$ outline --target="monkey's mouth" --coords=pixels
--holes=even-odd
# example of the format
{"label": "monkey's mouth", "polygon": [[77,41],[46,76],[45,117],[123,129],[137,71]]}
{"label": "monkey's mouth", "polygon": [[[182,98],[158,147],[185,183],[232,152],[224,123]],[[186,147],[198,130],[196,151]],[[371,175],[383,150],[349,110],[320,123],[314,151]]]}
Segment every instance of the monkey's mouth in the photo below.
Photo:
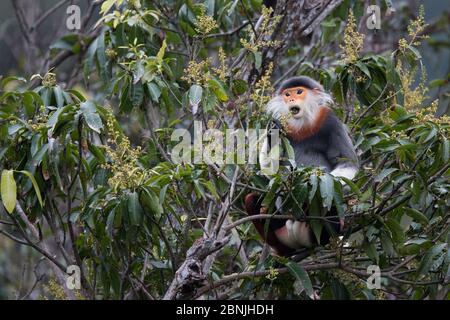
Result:
{"label": "monkey's mouth", "polygon": [[300,112],[300,107],[296,105],[292,106],[290,106],[289,109],[290,113],[295,116],[296,114],[297,116]]}

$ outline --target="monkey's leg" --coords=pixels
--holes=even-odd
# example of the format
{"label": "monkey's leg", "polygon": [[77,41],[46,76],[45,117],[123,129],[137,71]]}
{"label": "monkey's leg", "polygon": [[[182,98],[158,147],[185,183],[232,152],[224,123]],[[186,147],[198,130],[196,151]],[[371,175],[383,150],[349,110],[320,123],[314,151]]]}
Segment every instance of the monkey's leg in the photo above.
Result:
{"label": "monkey's leg", "polygon": [[[273,229],[270,225],[270,221],[268,228],[265,228],[265,224],[268,219],[256,219],[252,221],[256,229],[265,242],[270,246],[276,251],[278,255],[289,256],[293,254],[295,250],[285,245],[279,241]],[[245,198],[245,209],[249,215],[257,215],[263,212],[265,208],[261,208],[261,204],[262,200],[258,194],[254,193],[249,193]]]}

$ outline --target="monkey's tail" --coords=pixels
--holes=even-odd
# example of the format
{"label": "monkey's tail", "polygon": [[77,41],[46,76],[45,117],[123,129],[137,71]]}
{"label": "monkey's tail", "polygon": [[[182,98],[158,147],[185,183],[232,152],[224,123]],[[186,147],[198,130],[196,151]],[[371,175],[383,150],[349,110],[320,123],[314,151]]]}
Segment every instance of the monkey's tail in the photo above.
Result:
{"label": "monkey's tail", "polygon": [[[256,219],[251,221],[260,235],[268,245],[272,247],[276,251],[278,255],[285,256],[289,256],[293,254],[295,250],[286,246],[279,241],[274,231],[271,227],[269,222],[269,226],[265,229],[265,224],[269,219]],[[260,196],[256,193],[249,193],[245,198],[245,208],[248,215],[251,216],[260,214],[262,200]]]}

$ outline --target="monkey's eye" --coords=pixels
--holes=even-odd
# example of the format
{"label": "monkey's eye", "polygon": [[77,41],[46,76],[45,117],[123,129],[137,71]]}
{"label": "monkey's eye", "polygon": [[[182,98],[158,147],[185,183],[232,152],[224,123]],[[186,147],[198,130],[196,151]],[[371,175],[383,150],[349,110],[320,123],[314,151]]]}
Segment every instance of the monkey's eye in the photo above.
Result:
{"label": "monkey's eye", "polygon": [[287,91],[285,94],[286,97],[289,97],[290,95],[289,91],[288,93]]}
{"label": "monkey's eye", "polygon": [[302,89],[298,89],[297,92],[298,96],[299,95],[303,93],[303,90]]}

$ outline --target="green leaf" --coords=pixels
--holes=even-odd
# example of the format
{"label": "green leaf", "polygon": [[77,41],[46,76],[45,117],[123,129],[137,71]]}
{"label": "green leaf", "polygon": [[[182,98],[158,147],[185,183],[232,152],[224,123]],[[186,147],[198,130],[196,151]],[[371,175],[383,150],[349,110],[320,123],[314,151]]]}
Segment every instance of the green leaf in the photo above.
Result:
{"label": "green leaf", "polygon": [[25,92],[23,95],[23,100],[22,100],[26,111],[29,116],[30,116],[33,114],[35,110],[33,102],[34,100],[33,95],[29,92]]}
{"label": "green leaf", "polygon": [[[314,197],[310,203],[309,212],[309,216],[314,217],[321,217],[323,214],[323,206],[322,208],[319,197],[318,195]],[[311,221],[310,220],[310,224],[317,241],[320,245],[321,234],[324,226],[321,221],[315,220],[315,219]]]}
{"label": "green leaf", "polygon": [[393,244],[389,236],[384,232],[382,232],[380,236],[380,239],[383,250],[387,255],[391,257],[395,255],[395,252]]}
{"label": "green leaf", "polygon": [[429,87],[431,88],[443,86],[447,84],[447,80],[445,79],[435,79],[429,82]]}
{"label": "green leaf", "polygon": [[203,88],[200,86],[196,84],[195,84],[191,86],[189,90],[189,102],[192,108],[192,113],[195,115],[197,113],[198,107],[200,103],[202,98]]}
{"label": "green leaf", "polygon": [[68,90],[66,91],[72,95],[72,96],[77,98],[80,102],[82,102],[86,101],[86,99],[81,92],[77,91],[78,90],[70,89],[72,90]]}
{"label": "green leaf", "polygon": [[130,219],[130,223],[133,225],[137,226],[141,224],[143,213],[142,208],[139,202],[139,198],[138,193],[135,191],[129,194],[128,199],[128,211]]}
{"label": "green leaf", "polygon": [[305,269],[296,263],[292,261],[289,261],[286,265],[291,274],[295,276],[302,284],[304,289],[305,289],[306,294],[311,297],[314,294],[313,289],[311,281],[308,274],[305,270]]}
{"label": "green leaf", "polygon": [[438,244],[434,246],[426,253],[422,259],[420,264],[418,270],[417,270],[419,274],[424,274],[428,273],[428,272],[432,266],[436,257],[441,254],[444,249],[445,249],[447,245],[446,243],[441,243],[443,244]]}
{"label": "green leaf", "polygon": [[344,177],[340,177],[351,189],[351,191],[358,195],[360,198],[362,194],[358,186],[351,180]]}
{"label": "green leaf", "polygon": [[203,182],[203,183],[210,192],[216,199],[220,199],[220,197],[217,192],[216,188],[211,180],[207,180],[209,181]]}
{"label": "green leaf", "polygon": [[103,14],[107,13],[114,5],[116,2],[116,0],[106,0],[102,3],[100,13]]}
{"label": "green leaf", "polygon": [[21,170],[23,171],[18,171],[18,172],[23,174],[27,176],[31,181],[35,190],[36,195],[39,202],[41,206],[42,207],[43,207],[43,203],[39,187],[35,178],[29,171]]}
{"label": "green leaf", "polygon": [[392,238],[393,239],[395,243],[403,243],[404,241],[405,236],[403,230],[401,226],[397,221],[392,218],[389,218],[386,222],[386,224],[390,232],[391,232]]}
{"label": "green leaf", "polygon": [[270,189],[266,195],[265,196],[262,202],[262,206],[266,207],[270,207],[274,202],[274,200],[277,194],[278,189],[280,185],[280,182],[276,177],[273,181],[273,182]]}
{"label": "green leaf", "polygon": [[156,57],[159,64],[161,64],[162,63],[166,48],[167,48],[166,39],[164,39],[161,47],[159,51],[158,52]]}
{"label": "green leaf", "polygon": [[442,157],[445,162],[448,162],[450,157],[450,150],[449,152],[450,147],[449,140],[445,138],[442,146]]}
{"label": "green leaf", "polygon": [[110,236],[112,236],[114,227],[115,212],[116,214],[115,207],[109,214],[106,223],[106,230]]}
{"label": "green leaf", "polygon": [[212,90],[216,96],[220,101],[225,102],[229,99],[227,94],[224,88],[220,82],[216,79],[212,78],[214,79],[209,80],[209,84]]}
{"label": "green leaf", "polygon": [[55,112],[54,111],[47,122],[47,125],[50,129],[51,132],[53,132],[58,122],[59,118],[59,115],[67,108],[58,108]]}
{"label": "green leaf", "polygon": [[159,217],[163,211],[163,209],[159,201],[159,199],[156,195],[151,189],[147,188],[143,188],[141,194],[141,202],[145,210],[156,216],[157,217]]}
{"label": "green leaf", "polygon": [[438,133],[438,131],[434,126],[429,132],[429,133],[424,140],[422,139],[418,140],[420,141],[418,142],[423,144],[430,141],[432,139],[436,137]]}
{"label": "green leaf", "polygon": [[375,182],[380,182],[388,176],[399,169],[395,168],[388,168],[383,170],[382,170],[380,174],[377,175],[374,179]]}
{"label": "green leaf", "polygon": [[308,197],[308,187],[306,183],[299,183],[294,186],[294,187],[291,193],[293,202],[295,205],[295,210],[293,210],[293,215],[298,218],[299,218],[304,215],[304,210],[303,212],[304,204],[305,201]]}
{"label": "green leaf", "polygon": [[64,105],[64,100],[63,93],[62,89],[58,86],[56,86],[53,88],[53,92],[55,97],[56,103],[58,108],[62,108]]}
{"label": "green leaf", "polygon": [[320,176],[320,190],[321,196],[323,200],[323,206],[330,210],[332,205],[334,194],[334,181],[331,175],[327,174],[324,174]]}
{"label": "green leaf", "polygon": [[255,68],[259,70],[261,68],[262,64],[262,54],[259,52],[255,51],[254,53],[253,51],[254,56],[255,66]]}
{"label": "green leaf", "polygon": [[412,208],[406,207],[405,208],[406,214],[418,222],[424,225],[428,225],[428,219],[424,214],[417,210]]}
{"label": "green leaf", "polygon": [[318,178],[316,174],[315,173],[310,176],[310,178],[311,188],[309,196],[309,201],[311,202],[315,195],[317,190],[318,184]]}
{"label": "green leaf", "polygon": [[345,206],[343,196],[343,192],[341,183],[338,181],[334,180],[334,203],[336,208],[338,212],[339,217],[344,218],[345,214]]}
{"label": "green leaf", "polygon": [[422,59],[422,57],[420,53],[416,48],[412,46],[408,46],[408,49],[413,53],[416,58],[416,59],[420,60],[418,59]]}
{"label": "green leaf", "polygon": [[151,98],[154,102],[158,102],[161,95],[161,91],[158,85],[153,82],[151,82],[147,84],[147,85]]}
{"label": "green leaf", "polygon": [[288,139],[284,136],[281,136],[282,141],[283,143],[283,147],[286,153],[287,158],[290,164],[293,168],[296,168],[297,166],[295,160],[295,153],[293,148],[291,144]]}
{"label": "green leaf", "polygon": [[100,117],[96,111],[96,107],[94,103],[89,101],[88,101],[81,103],[80,108],[80,109],[88,126],[94,131],[98,133],[100,133],[100,129],[104,128],[103,127],[102,121]]}
{"label": "green leaf", "polygon": [[93,154],[96,159],[97,157],[98,162],[101,164],[105,163],[106,162],[106,158],[101,149],[93,144],[89,142],[88,144],[88,148],[91,153]]}
{"label": "green leaf", "polygon": [[105,34],[103,31],[98,37],[96,41],[97,41],[97,49],[96,53],[98,68],[100,72],[100,75],[102,79],[105,83],[108,82],[107,59],[105,51],[106,51],[105,46]]}
{"label": "green leaf", "polygon": [[366,65],[359,61],[354,64],[365,74],[366,74],[369,79],[371,79],[371,75],[369,70]]}
{"label": "green leaf", "polygon": [[248,90],[248,86],[246,81],[239,79],[235,80],[234,79],[232,89],[234,94],[236,95],[240,95],[244,93]]}
{"label": "green leaf", "polygon": [[4,206],[7,211],[11,214],[14,210],[16,204],[17,198],[17,188],[16,183],[14,179],[13,170],[3,170],[1,177],[1,198]]}
{"label": "green leaf", "polygon": [[377,263],[379,262],[379,256],[378,252],[374,243],[368,243],[366,242],[363,246],[363,248],[369,258],[373,261]]}
{"label": "green leaf", "polygon": [[143,102],[144,96],[144,92],[143,87],[141,83],[136,83],[138,84],[132,85],[132,103],[134,107],[139,107]]}
{"label": "green leaf", "polygon": [[128,80],[126,80],[121,93],[120,98],[119,108],[120,112],[124,113],[125,112],[129,112],[131,111],[133,107],[132,103],[130,99],[130,85]]}
{"label": "green leaf", "polygon": [[425,250],[429,248],[433,245],[432,241],[428,239],[424,239],[418,238],[420,239],[415,239],[409,240],[405,242],[404,246],[400,248],[400,252],[403,254],[408,255],[417,254],[421,252],[423,250]]}

